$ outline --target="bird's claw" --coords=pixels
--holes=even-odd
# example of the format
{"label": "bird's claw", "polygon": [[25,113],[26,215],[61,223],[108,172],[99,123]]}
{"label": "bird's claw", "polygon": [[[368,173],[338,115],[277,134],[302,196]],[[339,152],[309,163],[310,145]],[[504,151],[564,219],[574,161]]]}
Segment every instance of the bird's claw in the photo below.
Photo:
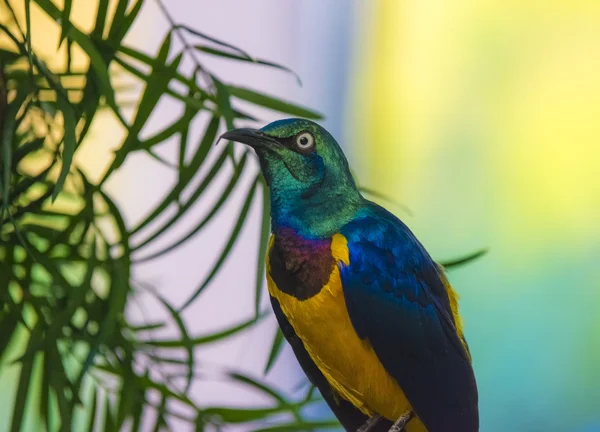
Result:
{"label": "bird's claw", "polygon": [[404,414],[398,418],[398,419],[392,426],[389,430],[388,432],[402,432],[407,423],[412,419],[413,415],[412,411],[409,411]]}
{"label": "bird's claw", "polygon": [[381,416],[379,415],[373,415],[375,416],[369,418],[361,427],[357,429],[357,432],[369,432],[377,423],[381,418]]}

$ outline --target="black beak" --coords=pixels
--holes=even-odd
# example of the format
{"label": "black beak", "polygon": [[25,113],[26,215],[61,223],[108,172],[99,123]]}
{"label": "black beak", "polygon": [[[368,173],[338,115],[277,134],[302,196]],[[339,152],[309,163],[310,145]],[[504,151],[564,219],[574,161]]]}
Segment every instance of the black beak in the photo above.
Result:
{"label": "black beak", "polygon": [[239,128],[241,129],[236,129],[226,132],[220,136],[218,142],[222,139],[233,141],[245,144],[253,148],[272,148],[280,145],[278,141],[271,137],[256,129],[248,128]]}

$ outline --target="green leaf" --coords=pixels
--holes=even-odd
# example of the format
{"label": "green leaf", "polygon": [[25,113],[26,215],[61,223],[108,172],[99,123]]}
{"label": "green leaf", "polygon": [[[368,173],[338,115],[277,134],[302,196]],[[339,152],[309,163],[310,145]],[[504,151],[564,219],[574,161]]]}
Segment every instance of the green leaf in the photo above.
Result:
{"label": "green leaf", "polygon": [[34,153],[42,148],[44,143],[44,138],[34,138],[34,139],[19,146],[14,152],[12,158],[12,165],[16,168],[20,161],[27,156]]}
{"label": "green leaf", "polygon": [[297,80],[299,85],[303,85],[302,84],[300,77],[291,69],[276,63],[271,62],[263,60],[257,59],[220,50],[207,46],[200,45],[196,45],[195,49],[211,55],[243,62],[248,62],[259,65],[270,67],[284,71],[289,73],[293,75]]}
{"label": "green leaf", "polygon": [[[146,389],[152,389],[157,391],[166,397],[174,399],[183,403],[190,408],[197,409],[195,403],[189,399],[186,395],[170,390],[166,385],[153,381],[147,374],[143,376],[138,376],[138,383],[141,388]],[[123,371],[121,369],[106,365],[96,365],[95,369],[112,374],[117,378],[123,375]]]}
{"label": "green leaf", "polygon": [[204,410],[204,416],[217,416],[221,422],[228,424],[235,424],[251,422],[255,422],[259,420],[264,420],[276,414],[281,414],[287,411],[287,407],[276,406],[278,407],[264,408],[239,408],[217,407],[209,407]]}
{"label": "green leaf", "polygon": [[[185,121],[185,123],[181,125],[180,129],[179,152],[178,163],[178,167],[183,168],[185,167],[186,153],[187,148],[190,123],[193,118],[198,111],[189,105],[185,105],[183,117],[190,120]],[[190,88],[188,92],[188,97],[194,98],[194,91]],[[180,177],[184,174],[180,172],[179,175]]]}
{"label": "green leaf", "polygon": [[[22,57],[22,54],[5,49],[0,49],[0,62],[5,66],[9,65],[14,63]],[[5,73],[5,80],[9,74],[10,73]],[[22,71],[17,71],[20,72]]]}
{"label": "green leaf", "polygon": [[60,174],[53,191],[52,195],[52,199],[55,200],[62,189],[70,169],[76,145],[76,129],[77,123],[73,109],[68,100],[64,100],[61,96],[58,96],[58,104],[63,114],[64,124],[64,133],[62,159],[62,165]]}
{"label": "green leaf", "polygon": [[[13,337],[18,324],[20,320],[20,316],[17,311],[10,309],[4,313],[0,322],[0,327],[2,330],[0,333],[0,358],[2,357],[6,349]],[[9,279],[4,277],[2,278],[6,284],[2,283],[1,285],[3,289],[5,285],[7,288],[8,286]],[[8,290],[2,292],[5,292],[9,295]],[[3,274],[9,274],[8,272]]]}
{"label": "green leaf", "polygon": [[413,215],[412,211],[405,205],[397,201],[391,197],[385,194],[370,188],[363,187],[359,187],[359,190],[364,193],[383,200],[396,206],[403,210],[407,214],[411,216]]}
{"label": "green leaf", "polygon": [[[33,367],[34,360],[33,355],[22,359],[18,386],[14,404],[10,432],[21,432],[23,417],[25,410],[25,405],[27,401],[29,392],[29,388]],[[34,328],[30,336],[27,350],[28,350],[37,345],[42,331],[41,323],[38,323]]]}
{"label": "green leaf", "polygon": [[[167,87],[164,93],[198,110],[206,109],[202,99],[188,97],[180,94]],[[114,60],[127,71],[144,81],[149,81],[149,76],[140,71],[119,57],[118,55]],[[175,79],[182,82],[186,85],[190,83],[180,75],[176,74]],[[248,116],[237,113],[236,115],[241,118],[247,118]],[[181,80],[177,77],[182,77]],[[149,63],[153,65],[153,62]],[[218,112],[216,114],[221,115]]]}
{"label": "green leaf", "polygon": [[160,432],[165,423],[164,415],[166,411],[167,398],[165,394],[163,394],[161,400],[161,401],[157,409],[157,416],[154,427],[153,427],[152,431],[155,432]]}
{"label": "green leaf", "polygon": [[[132,235],[136,233],[145,227],[153,221],[173,203],[177,200],[184,189],[190,182],[195,174],[198,170],[205,159],[218,131],[219,121],[219,117],[213,116],[206,128],[202,139],[194,156],[187,167],[181,169],[178,182],[169,193],[153,211],[131,231]],[[222,157],[219,157],[213,165],[213,175],[208,174],[203,182],[195,191],[201,193],[222,167],[226,155],[223,153]],[[134,249],[138,249],[153,240],[149,239],[139,245]],[[159,232],[163,232],[167,227],[163,226]],[[187,201],[194,202],[194,196]]]}
{"label": "green leaf", "polygon": [[[2,305],[2,312],[0,324],[1,331],[0,334],[0,357],[1,359],[13,336],[18,324],[21,319],[21,306],[17,307],[10,307],[10,303],[14,303],[9,290],[9,287],[12,277],[0,277],[0,301]],[[0,274],[5,275],[9,275],[13,272],[14,258],[14,244],[8,244],[3,248],[4,256],[0,263]],[[5,302],[9,304],[6,311],[4,309]]]}
{"label": "green leaf", "polygon": [[50,420],[50,412],[51,408],[50,403],[50,396],[51,391],[50,382],[50,376],[52,372],[51,363],[48,352],[45,352],[43,358],[42,376],[42,380],[40,394],[40,410],[46,429],[48,432],[52,430],[52,424]]}
{"label": "green leaf", "polygon": [[[191,343],[194,347],[211,343],[222,340],[252,327],[266,316],[266,314],[261,314],[258,318],[254,317],[230,328],[208,335],[191,338]],[[143,343],[150,346],[162,348],[185,348],[187,344],[179,339],[165,339],[163,340],[154,340],[144,341]]]}
{"label": "green leaf", "polygon": [[481,257],[487,253],[489,250],[484,248],[474,252],[466,256],[456,259],[448,261],[440,262],[440,265],[445,268],[451,268],[461,266],[466,264]]}
{"label": "green leaf", "polygon": [[185,303],[180,307],[179,312],[181,312],[186,308],[193,303],[193,302],[211,282],[218,272],[228,256],[238,238],[247,216],[256,191],[257,180],[256,179],[248,192],[246,199],[241,209],[235,225],[230,235],[227,243],[223,249],[217,261],[209,274],[206,278]]}
{"label": "green leaf", "polygon": [[94,432],[95,428],[94,427],[95,423],[98,399],[98,391],[99,391],[94,385],[92,388],[92,400],[90,406],[91,406],[91,410],[88,419],[88,425],[86,430],[89,432]]}
{"label": "green leaf", "polygon": [[125,420],[132,414],[136,404],[136,398],[138,390],[137,385],[137,377],[132,369],[132,359],[130,355],[128,355],[125,361],[128,364],[121,366],[124,370],[121,374],[120,392],[118,409],[116,419],[116,425],[115,430],[118,431],[122,430]]}
{"label": "green leaf", "polygon": [[282,432],[311,431],[327,429],[340,429],[340,424],[335,420],[331,420],[329,421],[314,421],[287,423],[279,424],[279,425],[256,429],[254,432]]}
{"label": "green leaf", "polygon": [[46,169],[37,175],[33,177],[26,177],[12,188],[11,192],[9,196],[9,201],[12,202],[19,198],[21,195],[26,193],[32,186],[41,184],[45,184],[46,177],[53,167],[53,164],[50,164]]}
{"label": "green leaf", "polygon": [[114,46],[121,42],[124,37],[137,17],[140,10],[143,4],[143,0],[137,0],[128,13],[126,13],[126,7],[128,3],[128,0],[119,0],[119,3],[115,12],[108,37],[108,41]]}
{"label": "green leaf", "polygon": [[109,34],[109,39],[110,39],[120,32],[119,30],[125,19],[126,11],[128,4],[129,0],[118,0],[116,8],[112,18],[111,28]]}
{"label": "green leaf", "polygon": [[154,296],[167,308],[172,318],[177,325],[181,334],[181,341],[187,352],[187,366],[188,368],[187,381],[184,393],[187,394],[191,386],[195,368],[194,353],[194,346],[190,337],[186,326],[181,315],[173,308],[169,302],[157,293],[153,292]]}
{"label": "green leaf", "polygon": [[284,337],[279,327],[277,327],[276,333],[273,341],[267,363],[264,371],[264,375],[268,373],[274,364],[280,353],[283,347]]}
{"label": "green leaf", "polygon": [[145,149],[149,149],[158,144],[160,144],[167,140],[177,133],[181,132],[184,127],[188,126],[193,119],[197,112],[197,110],[189,110],[185,109],[183,116],[177,120],[170,125],[165,128],[161,131],[150,137],[140,142],[140,147]]}
{"label": "green leaf", "polygon": [[107,14],[108,12],[109,0],[99,0],[99,2],[96,17],[95,26],[91,34],[93,36],[96,38],[101,39],[104,32]]}
{"label": "green leaf", "polygon": [[112,412],[110,400],[107,393],[104,399],[104,415],[103,413],[104,421],[104,432],[118,432],[115,421],[114,416]]}
{"label": "green leaf", "polygon": [[[87,263],[87,267],[82,284],[78,287],[73,287],[70,291],[67,303],[63,310],[57,313],[52,323],[45,333],[45,339],[52,343],[58,338],[62,330],[71,320],[78,309],[83,306],[88,292],[92,290],[91,282],[94,272],[97,268],[98,263],[95,256],[91,256]],[[97,242],[93,239],[90,250],[95,251]],[[54,283],[66,284],[67,282],[63,277]],[[48,266],[53,266],[52,262],[48,260],[45,265]]]}
{"label": "green leaf", "polygon": [[65,0],[63,9],[62,13],[61,24],[61,33],[59,41],[59,49],[64,39],[65,40],[70,27],[70,16],[72,5],[72,0]]}
{"label": "green leaf", "polygon": [[234,122],[233,124],[234,116],[233,111],[230,102],[230,94],[227,86],[226,86],[219,80],[213,76],[211,76],[216,88],[217,92],[217,103],[218,107],[226,121],[227,128],[230,130],[234,128]]}
{"label": "green leaf", "polygon": [[111,165],[105,177],[105,180],[111,172],[121,166],[127,156],[139,141],[138,136],[153,110],[166,90],[177,69],[182,58],[182,54],[178,55],[169,66],[166,62],[169,51],[171,42],[171,37],[169,32],[160,48],[158,56],[148,80],[140,101],[138,110],[133,123],[128,131],[128,135],[124,142],[115,155],[115,159]]}
{"label": "green leaf", "polygon": [[122,319],[128,295],[130,291],[129,283],[131,267],[129,241],[129,235],[123,218],[117,206],[108,195],[101,190],[97,191],[107,206],[117,229],[117,233],[121,236],[120,243],[123,250],[122,254],[119,258],[107,260],[106,264],[110,283],[110,288],[108,296],[108,310],[103,315],[98,333],[94,338],[90,345],[89,350],[78,377],[74,385],[75,388],[79,388],[88,370],[92,366],[100,345],[106,343],[115,333],[118,324]]}
{"label": "green leaf", "polygon": [[[71,388],[71,384],[65,372],[63,361],[56,345],[53,342],[46,352],[50,357],[52,364],[52,372],[49,376],[49,382],[55,393],[58,404],[61,422],[60,432],[70,432],[72,427],[72,421],[74,405],[67,397],[66,389]],[[73,391],[73,398],[77,398],[77,393]]]}
{"label": "green leaf", "polygon": [[[212,207],[209,213],[191,230],[168,246],[148,256],[136,259],[137,263],[154,259],[167,253],[178,247],[190,239],[202,229],[219,211],[230,195],[234,187],[238,184],[238,180],[244,168],[247,158],[247,154],[245,154],[231,176],[229,181],[223,190],[218,201]],[[151,242],[168,229],[189,210],[204,192],[214,178],[216,174],[222,170],[222,162],[228,155],[226,149],[195,191],[185,204],[181,205],[176,214],[168,221],[164,224],[151,236],[135,247],[134,250],[138,250]]]}
{"label": "green leaf", "polygon": [[0,226],[2,222],[4,211],[8,211],[9,199],[9,190],[11,182],[12,146],[15,133],[15,126],[18,112],[28,96],[31,89],[29,84],[25,83],[17,89],[16,96],[12,102],[7,105],[2,134],[2,157],[3,161],[2,170],[3,171],[2,184],[3,188],[2,193],[2,208],[0,211]]}
{"label": "green leaf", "polygon": [[137,0],[131,8],[129,12],[125,17],[121,26],[118,33],[111,40],[116,42],[120,42],[125,36],[133,23],[136,19],[140,11],[143,4],[144,0]]}
{"label": "green leaf", "polygon": [[265,269],[266,256],[269,243],[271,223],[270,222],[270,207],[269,190],[263,177],[260,177],[260,184],[263,191],[262,202],[263,200],[261,230],[259,234],[259,243],[255,287],[255,314],[258,315],[262,298],[262,292]]}
{"label": "green leaf", "polygon": [[136,332],[150,331],[159,329],[164,328],[166,324],[163,322],[159,322],[155,323],[151,323],[139,325],[128,325],[128,327],[131,331]]}
{"label": "green leaf", "polygon": [[230,44],[207,35],[184,25],[177,25],[173,28],[178,29],[180,28],[196,36],[216,44],[232,50],[238,53],[242,56],[250,60],[252,59],[249,54],[239,48],[234,46]]}
{"label": "green leaf", "polygon": [[27,51],[29,62],[29,73],[32,75],[33,71],[32,52],[33,54],[32,45],[31,19],[31,13],[30,8],[31,0],[25,0],[25,5],[26,27],[26,32],[27,30],[26,37]]}
{"label": "green leaf", "polygon": [[[68,29],[67,36],[80,46],[82,50],[86,53],[90,60],[91,65],[99,82],[105,96],[108,104],[116,108],[114,97],[114,92],[110,80],[108,72],[108,68],[102,56],[94,44],[89,36],[81,32],[77,27],[70,23]],[[62,13],[51,0],[34,0],[49,16],[55,20],[61,19]]]}
{"label": "green leaf", "polygon": [[134,405],[132,413],[132,425],[131,432],[141,432],[141,422],[145,404],[146,404],[146,398],[144,390],[139,390],[137,394],[134,401]]}
{"label": "green leaf", "polygon": [[272,398],[280,404],[283,405],[288,405],[288,403],[284,397],[280,393],[264,384],[257,381],[245,375],[237,373],[229,373],[228,376],[231,380],[251,387]]}
{"label": "green leaf", "polygon": [[232,86],[228,86],[229,95],[275,111],[309,119],[318,120],[323,119],[323,115],[307,108],[296,105],[289,102],[283,101],[274,97],[245,88]]}

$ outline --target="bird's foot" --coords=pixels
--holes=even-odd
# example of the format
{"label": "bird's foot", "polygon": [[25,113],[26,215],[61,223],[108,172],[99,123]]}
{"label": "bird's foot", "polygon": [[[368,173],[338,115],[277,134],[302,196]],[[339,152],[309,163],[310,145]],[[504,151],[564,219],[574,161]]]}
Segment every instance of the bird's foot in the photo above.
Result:
{"label": "bird's foot", "polygon": [[389,432],[401,432],[409,421],[411,420],[413,416],[413,412],[412,411],[408,411],[399,417],[389,430]]}
{"label": "bird's foot", "polygon": [[381,418],[381,416],[376,414],[372,417],[369,418],[361,427],[357,429],[357,432],[369,432],[377,423]]}

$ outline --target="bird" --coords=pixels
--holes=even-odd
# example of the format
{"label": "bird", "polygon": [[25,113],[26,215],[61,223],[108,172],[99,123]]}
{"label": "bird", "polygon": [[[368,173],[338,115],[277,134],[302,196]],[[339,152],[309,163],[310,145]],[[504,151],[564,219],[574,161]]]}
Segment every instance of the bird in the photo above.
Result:
{"label": "bird", "polygon": [[478,393],[470,353],[459,312],[457,295],[446,276],[443,267],[435,262],[409,228],[391,212],[362,196],[351,173],[347,159],[335,138],[322,126],[308,119],[291,118],[272,122],[260,129],[243,128],[226,131],[220,138],[248,145],[255,151],[269,191],[271,218],[271,232],[266,259],[266,277],[271,303],[280,328],[307,377],[317,388],[345,430],[363,432],[475,432],[479,430]]}

